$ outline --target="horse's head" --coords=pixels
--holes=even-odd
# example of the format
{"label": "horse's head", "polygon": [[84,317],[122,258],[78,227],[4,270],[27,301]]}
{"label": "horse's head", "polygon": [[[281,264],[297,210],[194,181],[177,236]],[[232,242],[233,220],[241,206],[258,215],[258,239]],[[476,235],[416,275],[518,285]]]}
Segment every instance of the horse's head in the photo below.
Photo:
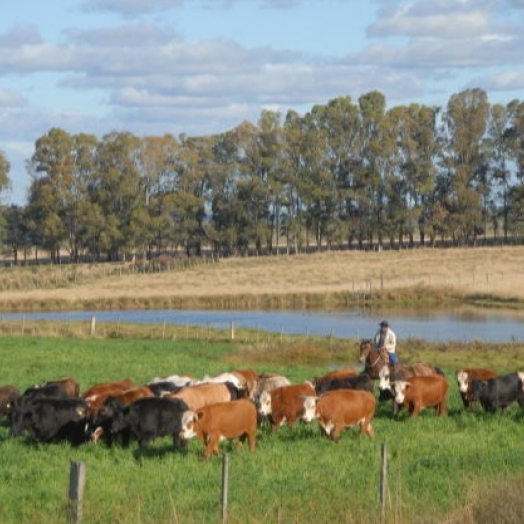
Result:
{"label": "horse's head", "polygon": [[360,344],[359,359],[360,362],[365,362],[372,349],[372,343],[370,339],[363,339]]}

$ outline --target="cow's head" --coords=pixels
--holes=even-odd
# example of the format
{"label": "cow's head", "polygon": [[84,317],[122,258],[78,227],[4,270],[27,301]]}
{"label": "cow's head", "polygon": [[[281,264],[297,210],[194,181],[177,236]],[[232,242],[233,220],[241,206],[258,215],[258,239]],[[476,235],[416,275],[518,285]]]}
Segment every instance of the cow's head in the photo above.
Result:
{"label": "cow's head", "polygon": [[195,431],[195,424],[198,420],[198,415],[193,411],[189,410],[184,412],[181,419],[181,423],[180,438],[184,440],[188,440],[196,436],[197,434]]}
{"label": "cow's head", "polygon": [[409,382],[400,380],[393,383],[393,388],[395,396],[395,402],[398,404],[403,404],[406,395],[406,391],[413,385]]}
{"label": "cow's head", "polygon": [[461,393],[466,393],[468,390],[468,373],[462,370],[457,372],[457,380],[458,388]]}
{"label": "cow's head", "polygon": [[390,371],[388,366],[384,366],[380,368],[379,373],[379,389],[382,390],[391,390],[391,382]]}
{"label": "cow's head", "polygon": [[317,412],[316,408],[319,397],[315,396],[303,396],[303,413],[301,417],[302,421],[309,423],[317,418]]}
{"label": "cow's head", "polygon": [[264,390],[260,395],[258,401],[258,411],[261,416],[267,416],[271,415],[272,411],[271,396],[270,392]]}

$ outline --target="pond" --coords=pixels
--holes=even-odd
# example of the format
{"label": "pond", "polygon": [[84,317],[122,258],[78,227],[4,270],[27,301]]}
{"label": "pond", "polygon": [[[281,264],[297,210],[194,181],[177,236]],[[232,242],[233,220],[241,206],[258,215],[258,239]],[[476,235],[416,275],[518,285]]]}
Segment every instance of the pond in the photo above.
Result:
{"label": "pond", "polygon": [[1,314],[0,319],[44,319],[64,322],[89,320],[94,316],[98,322],[142,323],[183,325],[227,329],[233,326],[239,328],[249,328],[278,333],[323,336],[331,336],[339,338],[369,338],[376,332],[380,320],[386,318],[397,335],[400,341],[410,338],[432,341],[452,341],[469,342],[475,340],[497,343],[524,341],[524,311],[489,309],[464,306],[450,309],[399,309],[384,311],[364,309],[356,309],[345,312],[305,311],[222,311],[200,310],[161,310],[50,312]]}

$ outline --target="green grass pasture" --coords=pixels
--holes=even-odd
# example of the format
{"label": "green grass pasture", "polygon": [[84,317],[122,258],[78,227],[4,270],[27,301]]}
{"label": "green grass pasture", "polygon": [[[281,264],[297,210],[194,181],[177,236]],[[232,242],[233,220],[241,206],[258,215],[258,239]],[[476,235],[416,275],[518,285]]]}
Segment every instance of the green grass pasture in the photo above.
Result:
{"label": "green grass pasture", "polygon": [[[259,429],[257,448],[254,454],[224,441],[220,447],[230,455],[228,523],[368,523],[380,521],[379,489],[381,444],[386,442],[388,453],[388,486],[387,522],[466,522],[464,512],[473,520],[476,497],[484,488],[516,482],[524,467],[524,418],[516,405],[505,415],[487,415],[477,408],[464,413],[453,375],[471,350],[480,361],[478,347],[448,353],[440,347],[434,354],[450,381],[449,416],[437,419],[433,411],[424,411],[417,420],[409,420],[403,412],[396,421],[391,418],[390,404],[380,404],[374,420],[375,440],[359,437],[354,429],[346,431],[338,444],[321,437],[317,424],[283,427],[272,434],[266,426]],[[202,460],[203,445],[192,439],[186,452],[173,451],[170,438],[156,440],[149,449],[140,450],[135,442],[127,449],[88,444],[75,449],[66,444],[36,445],[25,438],[10,438],[5,421],[0,426],[0,520],[2,524],[50,523],[65,522],[70,461],[84,461],[87,474],[82,523],[86,524],[129,523],[151,524],[164,523],[188,524],[221,522],[221,457]],[[326,371],[325,364],[314,366],[303,355],[293,363],[279,364],[273,351],[266,362],[264,356],[230,342],[112,339],[79,339],[0,337],[0,384],[16,384],[21,390],[35,383],[70,376],[80,381],[83,390],[98,382],[129,377],[140,385],[157,375],[189,373],[198,377],[242,367],[283,372],[294,381],[306,380]],[[499,348],[483,348],[486,358],[495,352],[499,372],[518,369],[513,351],[506,361]]]}

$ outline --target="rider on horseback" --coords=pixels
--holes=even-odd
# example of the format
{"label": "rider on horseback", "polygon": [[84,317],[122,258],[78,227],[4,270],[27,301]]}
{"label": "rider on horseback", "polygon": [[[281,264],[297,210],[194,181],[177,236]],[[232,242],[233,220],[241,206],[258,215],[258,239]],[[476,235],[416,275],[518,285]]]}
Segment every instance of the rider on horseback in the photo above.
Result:
{"label": "rider on horseback", "polygon": [[377,332],[373,340],[374,344],[374,349],[380,351],[378,350],[384,349],[388,352],[389,360],[390,365],[394,366],[399,363],[398,358],[396,354],[396,336],[389,326],[389,321],[383,320],[379,324],[380,328]]}

